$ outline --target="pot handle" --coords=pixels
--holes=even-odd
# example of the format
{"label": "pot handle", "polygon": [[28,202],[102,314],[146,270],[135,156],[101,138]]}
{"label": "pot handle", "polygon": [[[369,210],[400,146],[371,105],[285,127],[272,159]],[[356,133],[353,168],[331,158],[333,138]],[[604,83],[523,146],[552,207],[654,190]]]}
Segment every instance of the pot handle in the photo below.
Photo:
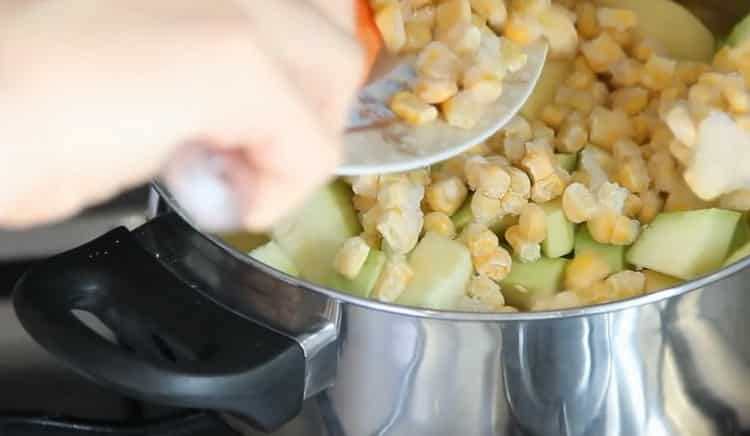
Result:
{"label": "pot handle", "polygon": [[[297,341],[225,309],[168,271],[156,258],[141,247],[135,237],[127,229],[120,227],[84,245],[36,264],[16,283],[13,298],[16,313],[23,327],[42,346],[88,378],[131,398],[154,403],[180,407],[217,410],[237,415],[263,431],[273,431],[299,413],[304,398],[305,358],[303,350]],[[87,312],[97,318],[115,334],[116,342],[105,339],[86,325],[74,311]]]}

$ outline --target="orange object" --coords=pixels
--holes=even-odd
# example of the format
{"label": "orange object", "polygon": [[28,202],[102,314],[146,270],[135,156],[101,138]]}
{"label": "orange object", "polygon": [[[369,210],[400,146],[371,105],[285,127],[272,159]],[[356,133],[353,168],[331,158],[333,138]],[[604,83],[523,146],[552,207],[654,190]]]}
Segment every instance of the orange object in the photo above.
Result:
{"label": "orange object", "polygon": [[374,20],[374,14],[368,0],[356,0],[357,37],[365,50],[365,77],[368,76],[383,45],[382,38]]}

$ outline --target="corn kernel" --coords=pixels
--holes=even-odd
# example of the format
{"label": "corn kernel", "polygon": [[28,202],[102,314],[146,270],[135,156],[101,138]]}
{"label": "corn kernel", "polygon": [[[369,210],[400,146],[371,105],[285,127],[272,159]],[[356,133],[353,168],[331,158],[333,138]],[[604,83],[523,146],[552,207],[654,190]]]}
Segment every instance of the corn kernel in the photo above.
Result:
{"label": "corn kernel", "polygon": [[694,151],[683,143],[677,139],[673,139],[669,144],[669,151],[682,166],[686,167],[690,166],[693,160],[694,155]]}
{"label": "corn kernel", "polygon": [[431,24],[422,22],[414,22],[407,21],[405,24],[405,30],[406,40],[402,50],[406,52],[415,52],[427,46],[432,40],[432,31]]}
{"label": "corn kernel", "polygon": [[625,139],[615,142],[612,148],[612,152],[615,160],[620,161],[624,161],[629,158],[634,158],[641,159],[641,151],[639,146],[631,140]]}
{"label": "corn kernel", "polygon": [[377,280],[372,293],[372,297],[383,302],[393,302],[403,293],[413,276],[413,271],[405,261],[401,259],[389,259],[386,263],[383,270]]}
{"label": "corn kernel", "polygon": [[473,257],[474,256],[481,256],[489,254],[498,246],[499,240],[497,236],[483,224],[475,223],[471,223],[464,228],[459,237],[459,241],[466,245]]}
{"label": "corn kernel", "polygon": [[672,82],[676,71],[676,61],[670,59],[665,57],[654,55],[645,63],[641,80],[641,84],[648,89],[655,91],[662,90],[669,86]]}
{"label": "corn kernel", "polygon": [[462,26],[471,24],[471,6],[469,0],[445,0],[437,5],[435,20],[435,38],[439,40]]}
{"label": "corn kernel", "polygon": [[583,185],[587,188],[591,186],[591,177],[588,171],[580,169],[573,172],[571,179],[571,183],[579,183]]}
{"label": "corn kernel", "polygon": [[430,212],[424,216],[424,221],[423,232],[433,232],[452,239],[456,237],[456,229],[454,224],[448,215],[442,212]]}
{"label": "corn kernel", "polygon": [[589,133],[587,127],[583,122],[579,121],[574,117],[570,117],[560,126],[555,144],[558,151],[568,153],[580,151],[587,143],[589,138]]}
{"label": "corn kernel", "polygon": [[576,290],[575,293],[581,300],[585,304],[599,304],[611,301],[613,298],[613,293],[610,284],[603,280],[597,280],[585,289]]}
{"label": "corn kernel", "polygon": [[649,174],[653,180],[655,189],[661,192],[669,192],[673,190],[675,185],[680,179],[674,158],[668,152],[660,151],[651,156],[647,165]]}
{"label": "corn kernel", "polygon": [[509,167],[507,172],[509,172],[511,181],[510,186],[510,192],[519,196],[523,198],[528,199],[530,195],[531,189],[531,182],[527,174],[523,171],[517,168],[513,167]]}
{"label": "corn kernel", "polygon": [[398,209],[387,209],[380,216],[377,225],[377,230],[394,253],[401,254],[405,254],[411,251],[416,245],[423,226],[423,215],[421,210],[415,211],[406,211]]}
{"label": "corn kernel", "polygon": [[365,233],[377,233],[377,223],[379,222],[380,218],[383,213],[383,209],[376,205],[370,208],[365,212],[360,215],[360,222]]}
{"label": "corn kernel", "polygon": [[428,205],[432,211],[442,212],[450,216],[456,212],[461,206],[465,200],[468,194],[468,189],[462,180],[459,177],[451,176],[436,182],[427,187],[425,197]]}
{"label": "corn kernel", "polygon": [[370,252],[370,246],[361,237],[357,236],[345,241],[339,249],[334,257],[333,264],[335,271],[344,276],[350,279],[354,279],[360,272]]}
{"label": "corn kernel", "polygon": [[502,205],[500,200],[488,197],[476,191],[472,196],[470,205],[472,213],[476,221],[480,223],[491,223],[502,215]]}
{"label": "corn kernel", "polygon": [[646,191],[650,185],[651,179],[649,175],[647,167],[643,160],[640,156],[636,158],[632,157],[627,158],[620,162],[620,165],[618,170],[616,179],[622,186],[635,193],[640,193]]}
{"label": "corn kernel", "polygon": [[569,75],[565,82],[565,85],[575,89],[583,90],[589,88],[596,79],[596,77],[591,70],[585,70],[583,71],[575,71]]}
{"label": "corn kernel", "polygon": [[379,177],[376,175],[361,175],[359,176],[351,177],[346,180],[351,184],[353,192],[358,195],[376,199],[379,185]]}
{"label": "corn kernel", "polygon": [[665,56],[668,54],[665,47],[654,39],[644,37],[635,42],[631,50],[631,55],[638,60],[645,63],[649,61],[652,56]]}
{"label": "corn kernel", "polygon": [[506,135],[512,135],[517,137],[524,142],[531,140],[533,137],[533,131],[530,123],[522,116],[516,115],[508,122],[504,128]]}
{"label": "corn kernel", "polygon": [[510,187],[511,179],[507,171],[502,166],[491,164],[481,165],[479,169],[479,179],[477,188],[477,192],[479,192],[485,196],[495,199],[499,199],[503,197]]}
{"label": "corn kernel", "polygon": [[664,212],[671,212],[703,209],[711,207],[711,203],[703,200],[696,196],[696,195],[685,182],[684,179],[677,179],[672,189],[667,197],[664,207]]}
{"label": "corn kernel", "polygon": [[646,108],[649,101],[649,95],[647,90],[639,87],[629,87],[616,90],[611,94],[612,100],[612,105],[613,109],[621,111],[629,115],[635,115],[642,111]]}
{"label": "corn kernel", "polygon": [[617,86],[626,87],[637,85],[640,81],[643,71],[643,65],[639,62],[631,58],[625,58],[609,66],[609,71],[612,77],[612,83]]}
{"label": "corn kernel", "polygon": [[549,45],[549,55],[551,59],[569,59],[574,57],[576,53],[578,45],[578,35],[572,18],[568,16],[566,9],[557,5],[553,6],[541,12],[537,17],[543,29],[543,33]]}
{"label": "corn kernel", "polygon": [[554,148],[552,142],[546,139],[540,139],[534,139],[530,141],[525,144],[526,156],[534,155],[543,155],[552,156],[554,152]]}
{"label": "corn kernel", "polygon": [[[453,96],[458,92],[458,87],[455,81],[443,79],[433,79],[422,77],[418,77],[415,81],[412,88],[415,96],[424,103],[435,104],[441,103]],[[431,106],[430,107],[435,110],[435,116],[437,116],[437,109]]]}
{"label": "corn kernel", "polygon": [[610,97],[609,89],[605,83],[601,81],[596,81],[591,87],[590,91],[596,105],[603,106],[607,105],[609,101]]}
{"label": "corn kernel", "polygon": [[468,156],[465,160],[464,168],[464,172],[466,180],[470,190],[474,191],[478,188],[479,180],[480,170],[482,166],[488,163],[488,161],[485,157],[481,156]]}
{"label": "corn kernel", "polygon": [[616,42],[625,50],[630,50],[635,42],[636,40],[636,36],[633,30],[625,30],[621,31],[614,29],[606,29],[607,33],[609,33]]}
{"label": "corn kernel", "polygon": [[615,220],[610,238],[609,243],[615,245],[631,245],[638,236],[640,228],[640,224],[638,220],[631,219],[624,215],[620,215]]}
{"label": "corn kernel", "polygon": [[569,185],[565,190],[562,197],[562,207],[567,219],[576,224],[587,221],[594,217],[598,211],[599,207],[596,199],[587,187],[580,183],[576,182]]}
{"label": "corn kernel", "polygon": [[481,33],[480,29],[469,22],[456,27],[450,31],[441,35],[438,40],[444,43],[452,49],[457,54],[465,56],[470,56],[476,53],[480,47],[481,39]]}
{"label": "corn kernel", "polygon": [[520,162],[525,155],[526,151],[526,142],[519,137],[515,135],[507,133],[503,141],[503,154],[512,162],[516,163]]}
{"label": "corn kernel", "polygon": [[466,292],[468,296],[475,298],[486,304],[491,306],[494,308],[502,308],[505,304],[505,300],[500,290],[500,286],[492,280],[486,276],[479,275],[473,277],[470,281]]}
{"label": "corn kernel", "polygon": [[643,144],[651,139],[652,132],[660,121],[657,117],[644,113],[640,113],[631,119],[633,128],[633,139],[639,144]]}
{"label": "corn kernel", "polygon": [[579,165],[580,169],[585,170],[588,174],[589,181],[588,185],[590,189],[598,189],[600,185],[608,181],[610,173],[614,173],[615,163],[611,155],[607,152],[595,146],[586,146],[580,153]]}
{"label": "corn kernel", "polygon": [[519,14],[524,14],[528,15],[535,16],[547,9],[551,6],[551,0],[511,0],[511,10]]}
{"label": "corn kernel", "polygon": [[634,297],[640,295],[644,292],[645,288],[646,279],[644,274],[640,272],[624,270],[614,274],[607,278],[606,281],[613,293],[618,298],[625,298]]}
{"label": "corn kernel", "polygon": [[441,111],[444,116],[447,123],[452,126],[463,129],[471,129],[477,124],[483,115],[486,107],[475,100],[472,94],[466,91],[461,91],[444,102],[440,104]]}
{"label": "corn kernel", "polygon": [[384,1],[382,6],[376,9],[374,16],[374,21],[378,29],[386,49],[391,53],[396,53],[400,51],[406,43],[406,35],[404,19],[400,4],[395,0]]}
{"label": "corn kernel", "polygon": [[503,0],[471,0],[471,7],[478,15],[485,19],[491,28],[496,31],[500,31],[507,20],[507,9]]}
{"label": "corn kernel", "polygon": [[531,198],[534,202],[543,203],[554,199],[562,195],[565,188],[565,182],[559,173],[555,172],[555,173],[535,182],[532,188]]}
{"label": "corn kernel", "polygon": [[582,302],[575,292],[567,291],[562,291],[564,292],[559,292],[548,297],[541,298],[536,300],[531,308],[532,311],[552,311],[563,310],[581,306]]}
{"label": "corn kernel", "polygon": [[671,130],[675,137],[687,146],[690,147],[694,146],[697,141],[697,128],[691,117],[688,105],[684,102],[678,102],[671,107],[666,113],[664,120]]}
{"label": "corn kernel", "polygon": [[598,21],[597,12],[596,8],[593,3],[587,1],[576,4],[576,10],[577,18],[576,23],[577,29],[581,36],[587,39],[592,39],[599,35],[601,31],[601,28]]}
{"label": "corn kernel", "polygon": [[526,46],[539,39],[542,35],[543,29],[536,20],[530,17],[518,14],[511,14],[505,24],[503,31],[503,36],[508,39],[522,46]]}
{"label": "corn kernel", "polygon": [[536,153],[527,153],[525,157],[522,159],[521,164],[527,171],[535,182],[553,175],[555,171],[552,158],[549,153],[538,152]]}
{"label": "corn kernel", "polygon": [[524,239],[521,234],[520,224],[509,226],[504,235],[506,240],[511,246],[517,258],[523,262],[532,262],[537,260],[541,257],[540,246],[538,242],[529,241]]}
{"label": "corn kernel", "polygon": [[510,254],[503,248],[498,246],[493,249],[491,253],[479,256],[472,256],[472,258],[475,270],[481,275],[483,275],[495,281],[500,281],[506,278],[510,272],[512,265],[512,260]]}
{"label": "corn kernel", "polygon": [[558,89],[555,98],[555,103],[559,105],[569,106],[587,116],[593,108],[594,104],[593,96],[591,94],[588,90],[581,90],[564,86]]}
{"label": "corn kernel", "polygon": [[609,66],[625,58],[625,53],[617,43],[607,32],[601,34],[594,39],[583,43],[580,46],[581,51],[588,62],[592,70],[597,73],[603,73],[607,72]]}
{"label": "corn kernel", "polygon": [[554,103],[546,106],[543,109],[540,116],[541,120],[550,126],[555,129],[559,128],[570,112],[571,110],[566,106],[555,104]]}
{"label": "corn kernel", "polygon": [[547,228],[546,215],[543,209],[539,206],[532,203],[528,203],[521,212],[519,219],[519,231],[520,235],[524,240],[532,242],[541,243],[547,237]]}
{"label": "corn kernel", "polygon": [[438,116],[438,112],[436,108],[425,102],[411,92],[405,91],[400,91],[394,95],[390,102],[390,109],[400,118],[412,125],[418,126],[435,120]]}
{"label": "corn kernel", "polygon": [[588,221],[586,223],[588,231],[594,240],[600,243],[609,244],[611,240],[615,224],[619,215],[617,212],[603,209],[598,214]]}
{"label": "corn kernel", "polygon": [[501,200],[501,204],[502,210],[504,214],[513,215],[519,215],[523,209],[528,203],[528,195],[524,196],[517,194],[513,192],[507,192]]}
{"label": "corn kernel", "polygon": [[639,221],[644,224],[650,223],[662,210],[664,202],[660,195],[656,191],[650,190],[639,194],[642,202],[642,206],[638,216]]}
{"label": "corn kernel", "polygon": [[480,104],[488,104],[497,101],[502,96],[503,88],[503,84],[502,80],[490,79],[475,82],[470,87],[465,87],[465,91],[471,94],[471,97]]}
{"label": "corn kernel", "polygon": [[543,121],[538,120],[534,120],[532,123],[533,136],[534,140],[542,140],[551,143],[554,139],[555,135],[555,131],[551,128],[546,125]]}
{"label": "corn kernel", "polygon": [[456,82],[461,66],[461,62],[457,55],[446,45],[438,41],[433,41],[420,51],[415,62],[415,66],[418,76],[431,79],[452,81]]}
{"label": "corn kernel", "polygon": [[642,208],[643,204],[640,196],[634,194],[630,194],[626,200],[623,211],[624,215],[631,218],[636,218],[639,214]]}
{"label": "corn kernel", "polygon": [[637,16],[633,11],[625,9],[618,9],[602,7],[597,9],[596,13],[598,22],[602,27],[622,31],[634,28],[638,23]]}
{"label": "corn kernel", "polygon": [[609,110],[598,105],[592,112],[589,123],[590,139],[593,144],[609,149],[617,140],[632,137],[632,125],[627,115],[623,112],[619,110]]}
{"label": "corn kernel", "polygon": [[358,195],[355,194],[352,198],[352,203],[356,211],[365,212],[372,208],[378,202],[375,198]]}
{"label": "corn kernel", "polygon": [[611,272],[609,264],[591,251],[585,251],[581,253],[577,253],[575,258],[569,262],[566,268],[564,281],[565,289],[570,290],[583,290],[591,286],[598,281],[606,278]]}
{"label": "corn kernel", "polygon": [[745,81],[741,75],[735,73],[727,76],[724,81],[722,89],[722,93],[730,111],[737,113],[744,113],[750,110],[750,98],[746,90]]}
{"label": "corn kernel", "polygon": [[719,207],[721,208],[745,212],[750,210],[750,190],[746,189],[740,189],[721,196],[719,202]]}
{"label": "corn kernel", "polygon": [[528,56],[518,44],[513,40],[509,38],[500,38],[501,45],[500,48],[501,54],[501,58],[507,69],[507,71],[513,73],[518,71],[524,67],[528,60]]}
{"label": "corn kernel", "polygon": [[607,182],[602,184],[597,190],[596,195],[598,203],[603,210],[610,211],[620,214],[623,212],[625,204],[629,194],[628,190],[624,188],[616,183],[611,183]]}
{"label": "corn kernel", "polygon": [[696,121],[699,121],[706,117],[712,109],[723,109],[723,98],[719,87],[703,83],[697,83],[690,88],[688,94],[688,102],[691,114]]}
{"label": "corn kernel", "polygon": [[675,75],[679,81],[686,85],[691,85],[697,82],[699,78],[703,73],[707,72],[710,67],[706,64],[692,61],[679,61],[676,66]]}

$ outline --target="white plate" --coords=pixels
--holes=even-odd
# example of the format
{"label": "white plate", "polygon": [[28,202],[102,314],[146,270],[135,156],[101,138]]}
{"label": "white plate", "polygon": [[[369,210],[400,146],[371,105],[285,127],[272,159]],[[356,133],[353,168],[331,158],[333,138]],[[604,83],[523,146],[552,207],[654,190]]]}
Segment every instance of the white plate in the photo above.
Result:
{"label": "white plate", "polygon": [[344,140],[345,162],[337,168],[336,175],[380,174],[405,171],[427,166],[450,158],[485,140],[504,126],[521,108],[532,92],[541,74],[547,56],[547,43],[539,42],[525,49],[528,56],[526,65],[519,71],[506,77],[502,97],[490,106],[475,128],[468,130],[451,127],[442,119],[417,127],[410,126],[398,120],[388,108],[389,97],[409,84],[414,78],[414,57],[407,59],[387,74],[361,91],[355,108],[352,113]]}

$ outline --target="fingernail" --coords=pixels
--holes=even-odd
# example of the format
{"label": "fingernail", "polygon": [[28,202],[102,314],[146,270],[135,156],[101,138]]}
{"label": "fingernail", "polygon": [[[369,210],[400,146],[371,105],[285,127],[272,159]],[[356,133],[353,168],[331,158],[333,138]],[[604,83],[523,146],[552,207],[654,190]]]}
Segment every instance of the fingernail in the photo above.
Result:
{"label": "fingernail", "polygon": [[242,199],[232,182],[230,158],[222,154],[205,150],[192,150],[182,154],[172,161],[164,172],[164,180],[172,195],[191,221],[203,231],[215,233],[227,232],[240,229],[243,221],[242,204]]}

